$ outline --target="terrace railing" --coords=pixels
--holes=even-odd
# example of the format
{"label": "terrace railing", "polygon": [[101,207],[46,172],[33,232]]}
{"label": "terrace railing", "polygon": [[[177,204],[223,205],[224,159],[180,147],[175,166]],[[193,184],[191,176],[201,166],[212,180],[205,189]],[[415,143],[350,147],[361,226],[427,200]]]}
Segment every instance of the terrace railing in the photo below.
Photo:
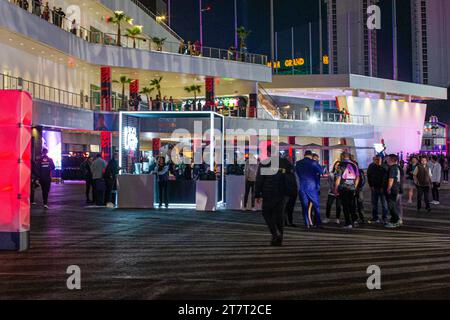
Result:
{"label": "terrace railing", "polygon": [[[161,44],[155,43],[152,38],[144,34],[134,37],[123,34],[120,38],[120,43],[121,47],[158,52],[170,53],[217,59],[234,61],[262,65],[267,65],[268,59],[266,55],[255,54],[242,51],[201,46],[192,44],[189,46],[187,42],[182,46],[182,39],[178,36],[179,42],[171,42],[165,41]],[[44,6],[37,7],[33,6],[33,2],[29,1],[28,7],[21,6],[22,8],[32,14],[39,16],[48,22],[88,42],[97,44],[117,46],[119,42],[119,38],[117,34],[94,31],[80,25],[77,20],[74,26],[71,21],[64,16],[50,10],[47,17],[43,16]],[[147,13],[156,18],[147,8]],[[131,0],[136,4],[141,2],[135,0]],[[171,30],[168,26],[162,23],[165,26]],[[144,7],[141,3],[139,6]]]}

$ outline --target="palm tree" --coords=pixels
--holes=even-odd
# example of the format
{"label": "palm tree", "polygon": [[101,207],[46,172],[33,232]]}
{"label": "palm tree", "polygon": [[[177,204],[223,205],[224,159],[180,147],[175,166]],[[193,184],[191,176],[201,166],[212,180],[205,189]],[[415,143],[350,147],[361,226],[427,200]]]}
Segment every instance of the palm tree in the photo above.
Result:
{"label": "palm tree", "polygon": [[161,83],[163,79],[163,77],[158,77],[160,78],[156,78],[150,81],[150,87],[151,85],[152,89],[156,89],[158,93],[160,99],[162,99],[161,90]]}
{"label": "palm tree", "polygon": [[198,95],[201,91],[201,85],[197,85],[193,84],[193,85],[185,87],[184,89],[187,93],[191,94],[192,92],[194,95],[194,104],[196,103],[197,97],[197,93]]}
{"label": "palm tree", "polygon": [[120,80],[114,80],[113,83],[117,83],[122,85],[122,109],[128,109],[125,97],[125,85],[129,84],[134,80],[129,78],[125,77],[127,76],[122,76],[118,79]]}
{"label": "palm tree", "polygon": [[133,20],[132,18],[128,16],[122,11],[114,11],[114,16],[108,18],[107,22],[111,23],[116,24],[118,29],[117,34],[117,45],[120,46],[121,46],[121,23],[124,22],[129,23],[131,24]]}
{"label": "palm tree", "polygon": [[163,46],[166,40],[166,38],[152,37],[151,40],[156,44],[157,50],[157,51],[161,51],[163,50]]}
{"label": "palm tree", "polygon": [[127,33],[127,37],[128,36],[133,39],[133,48],[136,48],[136,39],[141,33],[142,35],[142,30],[143,26],[133,26],[133,27],[126,29]]}
{"label": "palm tree", "polygon": [[240,40],[240,48],[241,52],[246,46],[246,44],[245,42],[248,37],[251,33],[253,31],[248,31],[245,29],[246,28],[242,26],[238,28],[236,32]]}
{"label": "palm tree", "polygon": [[144,87],[140,92],[140,93],[145,95],[147,99],[148,105],[149,103],[149,108],[151,108],[150,103],[150,97],[151,93],[156,89],[153,87]]}

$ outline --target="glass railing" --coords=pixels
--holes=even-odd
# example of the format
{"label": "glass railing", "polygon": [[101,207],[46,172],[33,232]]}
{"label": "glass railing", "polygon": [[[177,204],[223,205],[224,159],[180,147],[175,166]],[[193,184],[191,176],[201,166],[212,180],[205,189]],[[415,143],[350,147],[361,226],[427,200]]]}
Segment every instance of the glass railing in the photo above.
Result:
{"label": "glass railing", "polygon": [[[97,111],[101,111],[101,96],[100,92],[93,92],[89,95],[82,92],[78,93],[72,92],[16,77],[4,74],[0,74],[0,90],[23,90],[29,92],[33,99],[41,100],[55,103],[75,108]],[[347,115],[342,113],[324,112],[297,112],[293,111],[288,113],[277,110],[276,112],[277,120],[305,121],[335,123],[345,123],[365,125],[371,124],[369,115]],[[142,95],[138,104],[126,97],[123,100],[120,95],[111,97],[111,111],[145,111],[149,110],[160,111],[182,111],[185,109],[181,107],[183,101],[179,99],[174,99],[174,103],[170,105],[168,101],[161,102],[153,101],[153,107],[149,107],[149,104]],[[216,111],[228,117],[245,117],[245,115],[240,115],[236,108],[221,108]]]}
{"label": "glass railing", "polygon": [[[223,49],[201,46],[197,43],[184,43],[181,38],[179,42],[173,42],[153,40],[154,39],[143,34],[135,37],[126,35],[125,27],[123,33],[120,37],[120,41],[118,34],[99,32],[101,31],[92,31],[82,26],[76,21],[74,23],[65,17],[65,13],[61,11],[54,11],[44,5],[39,6],[33,1],[22,0],[16,4],[23,9],[64,30],[88,42],[97,44],[117,46],[120,44],[121,47],[152,51],[185,55],[209,58],[233,61],[255,64],[267,65],[268,61],[267,56],[263,55],[249,53],[245,50]],[[136,3],[140,1],[132,1]],[[28,5],[23,4],[28,3]]]}
{"label": "glass railing", "polygon": [[280,119],[283,120],[304,121],[317,122],[347,123],[352,124],[367,125],[371,124],[370,120],[370,116],[366,115],[349,115],[344,113],[334,112],[326,112],[328,111],[320,112],[312,112],[304,111],[300,112],[292,111],[286,112],[280,111]]}

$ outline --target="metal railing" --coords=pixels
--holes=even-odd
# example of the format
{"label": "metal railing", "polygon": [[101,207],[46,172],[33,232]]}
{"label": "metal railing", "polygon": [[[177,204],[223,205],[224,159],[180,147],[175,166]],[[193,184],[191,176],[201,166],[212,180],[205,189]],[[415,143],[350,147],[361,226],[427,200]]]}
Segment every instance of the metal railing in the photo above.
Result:
{"label": "metal railing", "polygon": [[[263,65],[267,65],[268,60],[267,56],[229,49],[224,49],[201,46],[194,43],[183,43],[181,37],[178,43],[165,41],[161,43],[154,42],[152,38],[144,34],[134,37],[124,34],[120,36],[120,46],[122,47],[149,51],[169,53],[233,61]],[[97,31],[92,31],[80,25],[77,21],[73,22],[66,18],[64,12],[60,12],[54,11],[44,5],[38,6],[32,0],[21,0],[18,5],[23,9],[68,32],[88,42],[97,44],[117,46],[119,42],[118,34],[108,33]],[[136,0],[132,0],[136,4],[140,2]],[[28,3],[26,7],[21,4]],[[152,14],[148,9],[147,14]]]}

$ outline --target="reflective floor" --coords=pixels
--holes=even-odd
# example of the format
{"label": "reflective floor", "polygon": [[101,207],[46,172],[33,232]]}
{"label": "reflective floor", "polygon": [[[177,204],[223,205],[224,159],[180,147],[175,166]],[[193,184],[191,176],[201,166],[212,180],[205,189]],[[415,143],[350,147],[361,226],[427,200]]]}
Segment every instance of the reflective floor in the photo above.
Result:
{"label": "reflective floor", "polygon": [[[441,205],[430,214],[424,213],[418,214],[412,206],[407,207],[405,214],[405,226],[398,230],[386,230],[380,226],[365,226],[348,232],[335,224],[328,224],[325,230],[307,231],[301,228],[287,228],[284,247],[278,248],[268,246],[269,236],[260,214],[224,211],[213,213],[200,213],[182,209],[145,211],[85,208],[82,184],[53,185],[50,201],[50,210],[45,213],[39,204],[32,209],[31,249],[23,253],[0,252],[0,299],[372,299],[413,299],[450,298],[450,205]],[[368,265],[378,265],[381,269],[381,290],[369,291],[366,286]],[[81,269],[81,290],[68,290],[66,286],[68,265],[78,265]],[[442,202],[450,204],[450,191],[442,190]],[[300,215],[297,209],[295,218],[300,224]]]}

